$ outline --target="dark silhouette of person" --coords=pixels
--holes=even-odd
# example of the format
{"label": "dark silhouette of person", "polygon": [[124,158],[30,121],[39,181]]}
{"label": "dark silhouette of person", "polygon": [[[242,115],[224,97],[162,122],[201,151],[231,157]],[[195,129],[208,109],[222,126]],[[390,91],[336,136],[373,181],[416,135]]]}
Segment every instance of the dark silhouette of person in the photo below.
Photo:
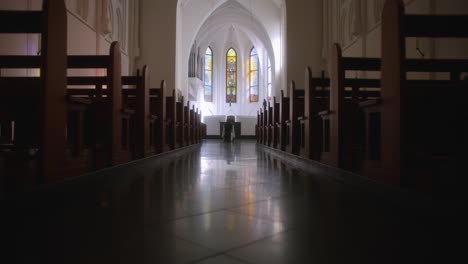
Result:
{"label": "dark silhouette of person", "polygon": [[233,126],[232,122],[230,121],[229,121],[224,124],[224,142],[231,142],[231,137]]}

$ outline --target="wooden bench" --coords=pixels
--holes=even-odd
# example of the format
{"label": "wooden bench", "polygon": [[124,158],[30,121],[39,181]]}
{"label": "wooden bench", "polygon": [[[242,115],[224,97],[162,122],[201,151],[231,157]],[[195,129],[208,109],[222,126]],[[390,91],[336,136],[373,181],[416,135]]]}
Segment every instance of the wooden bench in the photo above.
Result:
{"label": "wooden bench", "polygon": [[50,1],[44,0],[42,11],[0,11],[0,33],[15,34],[22,34],[35,33],[41,35],[41,51],[40,56],[18,56],[14,55],[0,56],[0,68],[36,68],[40,69],[40,77],[0,77],[0,92],[0,115],[2,127],[2,133],[9,146],[8,153],[3,152],[0,158],[5,159],[2,175],[10,184],[11,189],[62,180],[65,176],[64,170],[74,158],[66,156],[66,111],[67,107],[65,99],[66,75],[67,29],[67,14],[64,1]]}
{"label": "wooden bench", "polygon": [[330,94],[329,109],[319,113],[323,121],[323,151],[321,157],[322,162],[336,167],[355,172],[359,171],[362,167],[365,145],[365,119],[363,111],[359,107],[359,103],[363,101],[380,97],[380,80],[376,79],[345,79],[346,71],[380,71],[380,59],[370,58],[342,57],[340,45],[334,44],[330,57]]}
{"label": "wooden bench", "polygon": [[284,92],[285,91],[281,90],[280,109],[279,134],[280,132],[280,148],[282,151],[286,151],[290,143],[290,137],[289,135],[290,131],[288,127],[290,123],[290,99],[289,97],[285,97]]}
{"label": "wooden bench", "polygon": [[272,114],[272,136],[273,140],[272,141],[272,147],[275,148],[279,148],[280,146],[280,105],[277,101],[276,97],[273,97]]}
{"label": "wooden bench", "polygon": [[205,123],[201,123],[201,141],[206,138],[207,134],[207,125]]}
{"label": "wooden bench", "polygon": [[193,121],[191,120],[190,109],[190,101],[187,101],[187,105],[185,106],[184,107],[184,142],[185,146],[188,146],[192,144],[190,138],[191,140],[191,130],[190,128]]}
{"label": "wooden bench", "polygon": [[297,118],[300,123],[299,133],[300,147],[299,153],[302,157],[319,161],[322,153],[322,132],[323,134],[322,120],[319,115],[320,112],[328,109],[329,99],[329,79],[322,76],[322,78],[313,78],[311,69],[308,66],[305,71],[304,102],[304,115]]}
{"label": "wooden bench", "polygon": [[182,96],[179,101],[176,102],[176,122],[175,126],[176,132],[176,147],[180,148],[185,146],[185,126],[184,128],[185,123],[184,119],[185,115],[184,108],[184,97]]}
{"label": "wooden bench", "polygon": [[165,112],[166,106],[165,93],[166,85],[166,81],[162,80],[159,88],[150,88],[150,111],[153,121],[150,126],[151,133],[150,134],[152,139],[151,141],[156,153],[161,153],[167,149],[165,149],[166,143],[166,110]]}
{"label": "wooden bench", "polygon": [[294,81],[291,81],[289,88],[289,97],[290,101],[289,106],[290,107],[289,114],[289,122],[287,122],[287,126],[289,138],[289,143],[286,148],[286,151],[292,154],[299,155],[300,147],[300,122],[298,118],[304,115],[304,90],[297,89]]}
{"label": "wooden bench", "polygon": [[[380,167],[374,169],[374,175],[380,175],[382,181],[392,184],[404,186],[413,189],[418,189],[430,192],[433,186],[440,186],[446,184],[456,187],[458,183],[456,177],[451,179],[445,172],[450,168],[462,168],[463,154],[466,150],[466,133],[459,133],[465,129],[466,108],[463,101],[466,97],[466,83],[460,80],[460,73],[468,71],[468,61],[460,59],[449,60],[437,59],[426,59],[418,60],[406,59],[406,38],[413,37],[446,38],[468,38],[468,30],[465,26],[468,22],[468,15],[405,15],[404,4],[401,0],[387,0],[384,6],[382,21],[382,78],[381,125]],[[407,79],[407,72],[445,72],[450,73],[450,79],[441,81],[415,81]],[[438,184],[434,185],[435,180]],[[451,98],[446,100],[442,98]]]}
{"label": "wooden bench", "polygon": [[202,142],[202,136],[201,138],[202,129],[201,118],[202,112],[197,109],[199,108],[197,108],[195,116],[195,126],[196,142],[197,144]]}
{"label": "wooden bench", "polygon": [[273,140],[273,126],[274,128],[273,119],[273,109],[269,100],[267,103],[267,117],[266,115],[267,136],[266,145],[270,147],[272,146]]}
{"label": "wooden bench", "polygon": [[257,144],[260,144],[261,142],[261,119],[260,110],[257,110],[257,122],[255,127],[255,131]]}
{"label": "wooden bench", "polygon": [[[95,77],[81,76],[69,77],[67,82],[69,86],[86,85],[93,85],[97,89],[85,89],[92,102],[92,110],[89,116],[90,120],[93,124],[93,130],[90,135],[89,142],[93,150],[93,167],[97,169],[120,164],[130,161],[132,158],[132,153],[129,146],[130,142],[129,136],[130,118],[135,114],[134,110],[122,107],[123,99],[121,68],[121,54],[119,42],[112,42],[109,55],[100,55],[68,56],[68,69],[106,69],[107,76],[103,77]],[[68,97],[77,97],[82,96],[83,89],[75,89],[71,88],[67,90]],[[106,89],[102,88],[106,85]]]}
{"label": "wooden bench", "polygon": [[166,120],[165,118],[166,134],[165,151],[168,150],[174,150],[176,147],[176,121],[177,123],[176,114],[176,96],[175,91],[173,88],[171,95],[172,96],[166,96],[165,101],[165,112]]}
{"label": "wooden bench", "polygon": [[191,132],[190,131],[191,138],[191,142],[192,144],[196,144],[196,116],[195,107],[193,104],[192,107],[190,111],[190,116],[191,124],[190,128]]}
{"label": "wooden bench", "polygon": [[122,90],[123,92],[123,101],[124,109],[131,109],[135,111],[135,118],[129,120],[135,123],[128,126],[122,126],[128,129],[131,134],[129,136],[130,149],[132,150],[132,155],[133,159],[143,158],[155,154],[155,147],[152,140],[152,124],[154,124],[156,117],[150,113],[150,89],[148,83],[149,70],[147,66],[143,66],[141,73],[138,71],[136,76],[122,76],[122,85],[127,88]]}
{"label": "wooden bench", "polygon": [[269,111],[268,105],[265,99],[264,100],[262,104],[262,143],[263,145],[267,145],[268,143],[268,109]]}
{"label": "wooden bench", "polygon": [[260,121],[259,126],[260,140],[260,144],[262,144],[263,145],[265,141],[265,131],[264,127],[265,121],[263,108],[260,108]]}

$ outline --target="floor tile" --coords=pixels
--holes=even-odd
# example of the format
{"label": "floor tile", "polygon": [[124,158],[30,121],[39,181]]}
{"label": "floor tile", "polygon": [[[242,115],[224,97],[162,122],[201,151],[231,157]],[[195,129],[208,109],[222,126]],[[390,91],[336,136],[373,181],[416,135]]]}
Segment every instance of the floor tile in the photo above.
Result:
{"label": "floor tile", "polygon": [[198,264],[245,264],[245,262],[240,262],[240,261],[228,256],[224,255],[221,255],[214,257],[195,263]]}
{"label": "floor tile", "polygon": [[360,263],[426,263],[431,259],[433,207],[403,197],[399,203],[380,196],[378,187],[360,188],[337,179],[341,171],[329,169],[325,173],[318,167],[312,170],[309,163],[296,162],[294,167],[284,159],[274,155],[252,141],[237,141],[231,145],[215,140],[206,140],[203,144],[170,154],[150,158],[114,168],[110,168],[59,184],[36,190],[3,202],[2,211],[6,224],[0,226],[0,232],[9,245],[5,259],[15,259],[17,263],[150,263],[238,263]]}
{"label": "floor tile", "polygon": [[[147,250],[145,256],[145,263],[175,263],[179,264],[186,263],[192,263],[197,260],[204,259],[216,253],[214,251],[206,248],[178,238],[173,238],[162,243],[155,241],[155,243],[148,243],[146,248]],[[158,240],[158,237],[154,237],[153,240]]]}
{"label": "floor tile", "polygon": [[248,216],[227,211],[220,211],[218,212],[210,213],[178,220],[173,223],[173,231],[176,236],[196,243],[218,251],[223,251],[245,245],[280,232],[284,230],[284,225],[279,222],[267,221]]}

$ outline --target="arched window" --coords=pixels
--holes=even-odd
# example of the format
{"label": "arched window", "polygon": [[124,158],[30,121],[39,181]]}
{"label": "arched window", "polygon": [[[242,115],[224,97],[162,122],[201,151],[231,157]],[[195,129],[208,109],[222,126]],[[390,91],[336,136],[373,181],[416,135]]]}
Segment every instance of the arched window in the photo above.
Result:
{"label": "arched window", "polygon": [[254,46],[251,50],[250,54],[249,65],[249,98],[250,102],[258,102],[259,92],[259,59],[257,51]]}
{"label": "arched window", "polygon": [[209,46],[205,52],[204,65],[204,101],[208,102],[212,102],[213,100],[213,54],[212,50]]}
{"label": "arched window", "polygon": [[236,103],[237,99],[237,55],[236,51],[232,48],[231,48],[227,51],[226,58],[226,102],[229,103]]}

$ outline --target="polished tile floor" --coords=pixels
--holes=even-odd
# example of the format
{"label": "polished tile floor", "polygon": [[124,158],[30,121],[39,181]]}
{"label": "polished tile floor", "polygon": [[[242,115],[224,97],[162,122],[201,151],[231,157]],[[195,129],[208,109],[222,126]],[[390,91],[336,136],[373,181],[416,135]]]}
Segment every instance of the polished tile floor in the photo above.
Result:
{"label": "polished tile floor", "polygon": [[307,172],[267,153],[253,141],[239,141],[232,144],[211,140],[182,152],[148,159],[123,166],[106,170],[75,180],[25,195],[8,202],[2,230],[13,237],[7,251],[19,263],[198,263],[202,264],[223,263],[233,264],[254,263],[425,263],[431,258],[432,235],[430,221],[431,207],[427,203],[394,198],[401,194],[376,195],[376,190],[371,191],[326,176]]}

